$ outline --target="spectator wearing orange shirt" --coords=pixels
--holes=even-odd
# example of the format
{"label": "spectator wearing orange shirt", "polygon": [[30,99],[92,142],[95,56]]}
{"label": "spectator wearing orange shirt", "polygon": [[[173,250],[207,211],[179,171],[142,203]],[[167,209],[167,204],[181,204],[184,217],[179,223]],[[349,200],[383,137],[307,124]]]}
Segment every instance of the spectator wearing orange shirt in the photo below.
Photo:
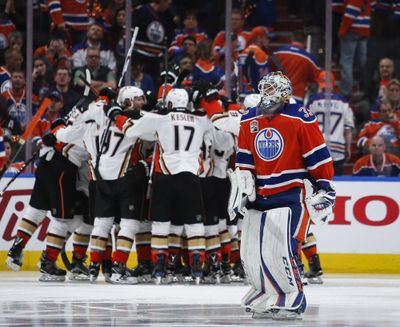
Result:
{"label": "spectator wearing orange shirt", "polygon": [[[239,52],[243,50],[247,47],[249,42],[251,38],[251,32],[244,30],[245,22],[244,16],[242,11],[238,9],[233,9],[231,18],[232,28],[232,33],[236,34],[238,42],[237,51]],[[225,44],[225,31],[220,31],[217,35],[214,40],[214,47],[213,49],[216,54],[219,55],[219,52],[224,48]]]}

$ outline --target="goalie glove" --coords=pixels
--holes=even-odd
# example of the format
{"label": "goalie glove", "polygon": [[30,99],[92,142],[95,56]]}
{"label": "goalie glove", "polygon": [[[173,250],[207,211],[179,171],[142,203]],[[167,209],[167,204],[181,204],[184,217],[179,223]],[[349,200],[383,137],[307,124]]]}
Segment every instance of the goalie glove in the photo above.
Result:
{"label": "goalie glove", "polygon": [[241,170],[237,167],[235,171],[228,169],[228,176],[230,180],[231,184],[231,188],[230,193],[228,204],[228,212],[231,220],[234,220],[238,214],[244,216],[247,211],[245,206],[248,201],[252,202],[255,201],[256,197],[255,183],[254,178],[250,171],[245,170]]}
{"label": "goalie glove", "polygon": [[331,184],[331,190],[329,191],[322,189],[315,191],[313,186],[311,182],[307,179],[304,180],[305,190],[305,201],[310,217],[314,224],[320,225],[326,223],[333,218],[333,211],[334,203],[336,196],[335,190]]}

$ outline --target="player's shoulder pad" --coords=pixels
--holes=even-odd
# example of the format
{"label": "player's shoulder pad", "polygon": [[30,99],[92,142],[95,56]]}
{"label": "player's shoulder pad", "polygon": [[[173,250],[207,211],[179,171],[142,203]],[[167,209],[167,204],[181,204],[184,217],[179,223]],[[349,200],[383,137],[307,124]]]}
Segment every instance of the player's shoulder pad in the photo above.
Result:
{"label": "player's shoulder pad", "polygon": [[253,108],[249,108],[246,112],[244,112],[241,118],[241,122],[248,121],[246,120],[254,119],[257,115],[257,107],[251,107]]}
{"label": "player's shoulder pad", "polygon": [[316,117],[312,111],[308,109],[303,105],[296,103],[288,103],[285,108],[281,113],[283,115],[291,118],[300,120],[306,123],[311,123],[315,122],[317,118]]}

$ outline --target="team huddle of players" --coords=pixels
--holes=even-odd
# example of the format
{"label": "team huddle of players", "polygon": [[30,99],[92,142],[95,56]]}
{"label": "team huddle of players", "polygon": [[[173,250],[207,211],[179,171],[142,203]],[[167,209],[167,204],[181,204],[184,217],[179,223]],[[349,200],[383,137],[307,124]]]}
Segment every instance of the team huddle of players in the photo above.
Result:
{"label": "team huddle of players", "polygon": [[[272,72],[258,81],[259,94],[246,97],[243,111],[235,104],[220,97],[217,91],[203,85],[196,86],[190,91],[170,85],[161,87],[159,109],[155,113],[140,110],[144,100],[143,91],[133,86],[122,87],[117,96],[106,91],[94,101],[83,99],[75,106],[67,119],[52,121],[51,132],[43,137],[35,183],[29,205],[19,225],[15,241],[8,254],[7,265],[17,271],[22,264],[23,249],[49,210],[51,215],[45,249],[40,260],[41,281],[65,280],[66,271],[57,267],[56,262],[69,233],[73,233],[73,253],[70,278],[86,278],[95,283],[101,269],[110,283],[135,284],[152,278],[158,283],[167,283],[187,277],[203,283],[230,282],[232,262],[239,278],[245,277],[251,287],[241,302],[257,318],[299,320],[306,307],[306,298],[303,289],[300,250],[309,229],[310,219],[316,224],[326,223],[332,216],[336,193],[332,183],[333,163],[315,115],[292,99],[293,88],[289,79],[280,72]],[[133,270],[128,269],[126,263],[135,242],[139,265]],[[230,159],[235,151],[236,170],[229,170]],[[89,268],[84,264],[89,245]],[[116,244],[111,246],[112,233]]]}
{"label": "team huddle of players", "polygon": [[[179,278],[207,282],[230,282],[231,277],[241,280],[244,276],[239,254],[240,220],[230,221],[227,210],[230,187],[227,171],[234,151],[241,115],[240,106],[220,99],[218,93],[206,87],[193,88],[192,92],[167,85],[166,91],[160,90],[160,109],[155,112],[141,111],[146,99],[141,89],[131,86],[121,88],[116,99],[108,91],[93,101],[84,99],[74,107],[67,119],[57,119],[51,123],[51,132],[43,137],[35,183],[29,205],[19,225],[16,238],[7,258],[7,266],[18,271],[22,263],[22,250],[49,211],[51,215],[45,249],[40,260],[41,281],[65,280],[66,271],[57,267],[56,262],[67,238],[72,234],[73,253],[69,278],[95,281],[101,268],[108,282],[133,284],[154,278],[159,282],[172,282]],[[134,242],[139,266],[132,270],[126,266]],[[232,120],[234,131],[224,131],[214,127],[223,120]],[[245,102],[245,107],[256,106],[260,95],[250,95]],[[90,242],[90,267],[85,265]],[[114,236],[115,248],[112,252],[111,232]],[[113,111],[122,111],[115,120]]]}

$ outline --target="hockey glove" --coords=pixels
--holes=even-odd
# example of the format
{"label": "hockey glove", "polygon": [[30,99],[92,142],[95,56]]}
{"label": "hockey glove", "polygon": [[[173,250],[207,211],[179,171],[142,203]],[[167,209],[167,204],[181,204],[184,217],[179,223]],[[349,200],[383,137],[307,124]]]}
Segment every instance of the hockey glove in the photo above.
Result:
{"label": "hockey glove", "polygon": [[120,106],[119,106],[113,101],[112,100],[109,104],[105,105],[104,105],[103,109],[106,115],[110,120],[115,121],[116,117],[122,114],[122,110]]}
{"label": "hockey glove", "polygon": [[110,87],[106,87],[101,90],[99,94],[100,97],[106,97],[111,103],[111,100],[115,100],[117,96],[116,92],[111,88]]}
{"label": "hockey glove", "polygon": [[247,211],[245,207],[247,200],[251,202],[255,201],[256,197],[255,183],[254,178],[250,171],[246,170],[241,170],[237,167],[235,171],[228,169],[228,176],[230,180],[231,184],[231,188],[230,193],[228,204],[228,212],[231,220],[234,220],[238,214],[244,216]]}
{"label": "hockey glove", "polygon": [[306,195],[305,197],[305,201],[310,217],[314,224],[324,224],[333,218],[333,210],[336,193],[331,185],[332,190],[329,191],[322,189],[315,191],[313,186],[311,182],[306,178],[304,181]]}
{"label": "hockey glove", "polygon": [[49,147],[54,147],[54,146],[57,142],[57,138],[52,133],[48,133],[42,137],[42,140],[43,144]]}

